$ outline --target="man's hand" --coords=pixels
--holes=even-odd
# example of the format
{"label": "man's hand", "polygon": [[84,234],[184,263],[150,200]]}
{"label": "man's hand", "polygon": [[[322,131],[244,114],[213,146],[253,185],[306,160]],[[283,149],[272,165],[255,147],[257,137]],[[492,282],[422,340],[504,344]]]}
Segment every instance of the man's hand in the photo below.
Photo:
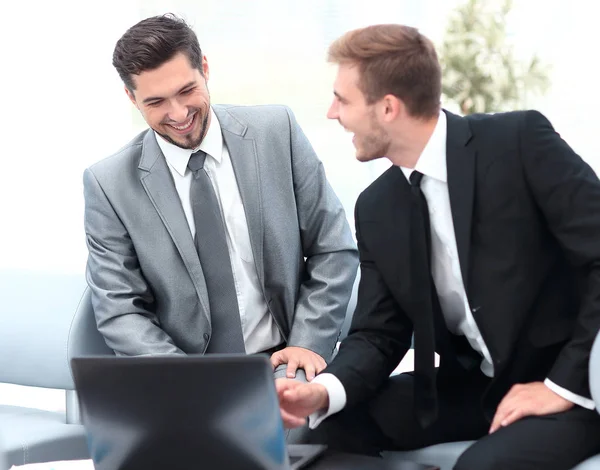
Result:
{"label": "man's hand", "polygon": [[513,386],[500,403],[497,409],[491,426],[489,432],[493,433],[501,427],[505,427],[526,416],[540,416],[567,411],[572,408],[574,404],[552,391],[542,382],[534,382],[526,384],[517,384]]}
{"label": "man's hand", "polygon": [[281,415],[286,428],[296,428],[304,425],[307,417],[316,411],[322,409],[327,409],[329,406],[329,398],[327,390],[323,385],[299,382],[291,379],[282,378],[275,380],[275,383],[278,395]]}
{"label": "man's hand", "polygon": [[309,382],[326,367],[326,361],[319,355],[310,350],[299,347],[287,347],[274,353],[271,357],[271,362],[274,369],[281,364],[287,364],[286,376],[289,378],[295,378],[298,367],[305,370],[306,378]]}

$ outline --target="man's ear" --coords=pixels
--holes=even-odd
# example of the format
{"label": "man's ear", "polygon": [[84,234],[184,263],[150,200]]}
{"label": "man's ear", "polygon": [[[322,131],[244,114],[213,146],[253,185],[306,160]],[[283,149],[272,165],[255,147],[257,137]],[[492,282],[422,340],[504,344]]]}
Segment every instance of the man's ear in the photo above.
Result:
{"label": "man's ear", "polygon": [[205,55],[202,58],[202,73],[207,83],[208,81],[210,72],[207,59]]}
{"label": "man's ear", "polygon": [[132,103],[139,109],[134,93],[126,86],[124,88],[127,95]]}
{"label": "man's ear", "polygon": [[405,106],[403,102],[397,97],[393,95],[389,94],[383,97],[381,101],[381,115],[382,119],[386,122],[392,122],[405,112]]}

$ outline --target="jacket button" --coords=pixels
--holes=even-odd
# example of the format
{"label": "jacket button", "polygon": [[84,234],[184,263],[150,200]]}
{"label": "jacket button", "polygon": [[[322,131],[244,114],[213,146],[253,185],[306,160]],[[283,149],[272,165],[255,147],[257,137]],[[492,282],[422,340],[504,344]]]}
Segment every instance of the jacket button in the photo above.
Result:
{"label": "jacket button", "polygon": [[204,340],[208,342],[210,338],[209,334],[207,333],[205,333],[203,334]]}

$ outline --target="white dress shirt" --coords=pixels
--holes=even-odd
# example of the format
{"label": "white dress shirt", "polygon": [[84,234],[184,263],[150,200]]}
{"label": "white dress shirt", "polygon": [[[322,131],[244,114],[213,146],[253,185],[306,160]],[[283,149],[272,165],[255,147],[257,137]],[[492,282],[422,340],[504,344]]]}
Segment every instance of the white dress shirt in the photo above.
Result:
{"label": "white dress shirt", "polygon": [[[453,334],[465,336],[472,348],[482,356],[481,371],[489,377],[494,377],[494,369],[491,356],[473,316],[466,294],[461,272],[451,210],[447,179],[446,149],[447,131],[446,115],[442,110],[435,128],[414,169],[400,167],[408,181],[413,171],[420,171],[423,175],[421,189],[427,201],[430,218],[432,261],[432,275],[446,325]],[[339,411],[346,405],[346,395],[342,384],[334,375],[325,373],[316,377],[312,382],[321,383],[327,388],[330,401],[329,409],[311,415],[310,425],[313,429],[326,417]],[[592,400],[575,394],[546,379],[546,386],[562,397],[585,408],[594,409],[595,405]]]}
{"label": "white dress shirt", "polygon": [[[246,352],[250,354],[262,351],[275,346],[283,342],[283,337],[267,307],[258,278],[251,246],[248,226],[241,197],[228,150],[223,140],[220,124],[211,107],[211,119],[209,130],[198,148],[207,154],[204,166],[211,180],[222,212],[241,320]],[[172,144],[156,134],[158,144],[167,162],[192,235],[195,236],[195,227],[190,198],[190,192],[192,173],[187,167],[190,156],[196,150],[184,149]]]}

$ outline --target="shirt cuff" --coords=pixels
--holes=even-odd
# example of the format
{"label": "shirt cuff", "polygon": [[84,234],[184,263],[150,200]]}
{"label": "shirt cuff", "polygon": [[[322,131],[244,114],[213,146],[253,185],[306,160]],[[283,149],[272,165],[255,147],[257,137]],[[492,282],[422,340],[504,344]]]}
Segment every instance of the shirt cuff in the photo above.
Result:
{"label": "shirt cuff", "polygon": [[594,401],[590,399],[576,394],[564,388],[559,386],[550,380],[545,378],[544,384],[551,390],[563,398],[575,404],[587,409],[591,410],[595,410],[595,405]]}
{"label": "shirt cuff", "polygon": [[342,410],[346,404],[346,393],[343,385],[335,375],[327,373],[323,373],[314,378],[311,382],[323,385],[326,389],[329,397],[329,406],[327,410],[318,410],[309,416],[309,428],[314,429],[324,420],[328,417]]}

